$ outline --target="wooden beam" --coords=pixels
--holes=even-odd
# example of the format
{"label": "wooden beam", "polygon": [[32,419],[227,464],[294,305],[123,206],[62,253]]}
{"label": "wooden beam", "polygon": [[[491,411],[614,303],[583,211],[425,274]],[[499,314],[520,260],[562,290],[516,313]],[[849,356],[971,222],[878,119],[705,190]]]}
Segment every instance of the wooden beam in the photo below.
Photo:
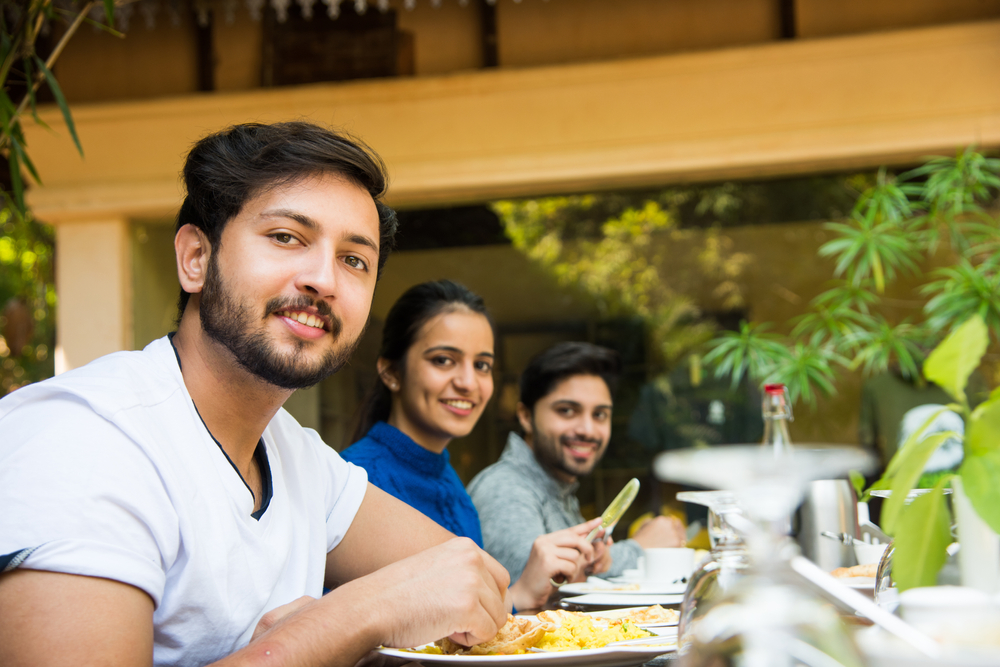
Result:
{"label": "wooden beam", "polygon": [[28,144],[45,185],[28,193],[38,218],[56,223],[97,215],[172,216],[181,198],[178,177],[184,154],[200,136],[236,122],[304,118],[342,128],[364,138],[384,156],[392,175],[390,202],[407,207],[482,201],[505,197],[866,168],[887,164],[909,164],[929,154],[952,154],[960,146],[1000,147],[1000,20],[840,38],[786,41],[744,48],[546,68],[479,71],[445,76],[331,84],[74,107],[76,126],[86,152],[85,162],[76,155],[57,108],[40,111],[55,133],[26,123]]}
{"label": "wooden beam", "polygon": [[495,1],[479,0],[482,54],[482,68],[495,68],[499,66],[497,23],[497,17]]}
{"label": "wooden beam", "polygon": [[214,27],[213,14],[212,10],[206,10],[205,15],[205,22],[204,26],[197,16],[195,18],[195,28],[196,58],[198,90],[202,92],[210,92],[215,90],[215,62],[213,38]]}
{"label": "wooden beam", "polygon": [[797,0],[778,0],[779,12],[780,38],[784,40],[796,39],[798,35],[796,4]]}

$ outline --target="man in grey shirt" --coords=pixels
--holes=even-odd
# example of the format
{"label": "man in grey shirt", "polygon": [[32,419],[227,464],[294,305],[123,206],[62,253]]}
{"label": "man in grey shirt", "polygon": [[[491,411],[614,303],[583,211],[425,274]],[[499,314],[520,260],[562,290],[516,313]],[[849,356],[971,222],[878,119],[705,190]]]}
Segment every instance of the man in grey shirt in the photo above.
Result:
{"label": "man in grey shirt", "polygon": [[[579,476],[590,474],[606,450],[611,434],[612,393],[622,366],[616,352],[589,343],[559,343],[535,357],[522,374],[517,414],[525,436],[511,432],[499,461],[480,472],[467,487],[479,514],[485,549],[517,579],[526,564],[536,537],[583,523],[576,494]],[[614,544],[604,553],[612,561],[598,564],[593,570],[611,577],[635,566],[644,548],[684,546],[684,527],[677,519],[660,516],[644,524],[634,537]]]}

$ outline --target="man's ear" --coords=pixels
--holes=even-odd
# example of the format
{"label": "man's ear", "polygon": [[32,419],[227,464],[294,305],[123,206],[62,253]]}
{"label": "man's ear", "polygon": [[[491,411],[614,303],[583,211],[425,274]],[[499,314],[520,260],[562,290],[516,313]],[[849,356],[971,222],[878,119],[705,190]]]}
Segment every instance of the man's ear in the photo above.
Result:
{"label": "man's ear", "polygon": [[401,384],[399,376],[394,367],[394,364],[389,360],[380,356],[377,361],[377,369],[380,381],[393,393],[399,390]]}
{"label": "man's ear", "polygon": [[518,402],[516,410],[519,423],[520,423],[525,435],[524,440],[530,444],[533,433],[532,425],[533,417],[531,410],[522,402]]}
{"label": "man's ear", "polygon": [[191,224],[185,224],[176,233],[174,242],[179,282],[182,289],[186,292],[193,294],[201,292],[205,282],[208,263],[211,252],[211,246],[203,231]]}

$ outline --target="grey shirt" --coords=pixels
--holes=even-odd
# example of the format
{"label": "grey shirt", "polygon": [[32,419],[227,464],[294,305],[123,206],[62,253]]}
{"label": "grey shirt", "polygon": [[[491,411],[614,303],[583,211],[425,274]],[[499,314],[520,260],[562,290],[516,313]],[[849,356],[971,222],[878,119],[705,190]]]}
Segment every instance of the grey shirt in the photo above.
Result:
{"label": "grey shirt", "polygon": [[[484,469],[472,480],[467,489],[479,514],[485,549],[509,571],[512,581],[519,578],[527,562],[534,540],[541,535],[571,527],[584,521],[575,492],[580,484],[562,482],[553,477],[537,462],[533,450],[513,431],[498,462]],[[628,539],[612,544],[611,551],[613,561],[610,570],[602,576],[615,576],[627,569],[635,568],[642,549],[635,540]]]}

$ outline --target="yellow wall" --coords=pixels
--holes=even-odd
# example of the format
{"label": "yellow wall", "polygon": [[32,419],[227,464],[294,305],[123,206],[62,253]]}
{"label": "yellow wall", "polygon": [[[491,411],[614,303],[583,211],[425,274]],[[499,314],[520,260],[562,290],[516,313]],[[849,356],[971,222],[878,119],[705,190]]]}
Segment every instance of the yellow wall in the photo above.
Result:
{"label": "yellow wall", "polygon": [[797,32],[801,38],[820,37],[886,30],[895,30],[965,21],[988,20],[1000,17],[1000,0],[836,0],[795,0]]}
{"label": "yellow wall", "polygon": [[161,10],[154,29],[148,29],[139,12],[133,12],[127,34],[122,38],[84,25],[71,39],[56,64],[55,72],[66,99],[72,103],[126,99],[140,99],[194,93],[197,89],[197,73],[194,19],[190,14],[182,14],[179,25],[174,26]]}
{"label": "yellow wall", "polygon": [[771,41],[779,36],[778,14],[774,0],[683,0],[679,1],[645,0],[549,0],[545,2],[497,2],[497,14],[500,64],[504,67],[524,67],[634,57],[755,44]]}

